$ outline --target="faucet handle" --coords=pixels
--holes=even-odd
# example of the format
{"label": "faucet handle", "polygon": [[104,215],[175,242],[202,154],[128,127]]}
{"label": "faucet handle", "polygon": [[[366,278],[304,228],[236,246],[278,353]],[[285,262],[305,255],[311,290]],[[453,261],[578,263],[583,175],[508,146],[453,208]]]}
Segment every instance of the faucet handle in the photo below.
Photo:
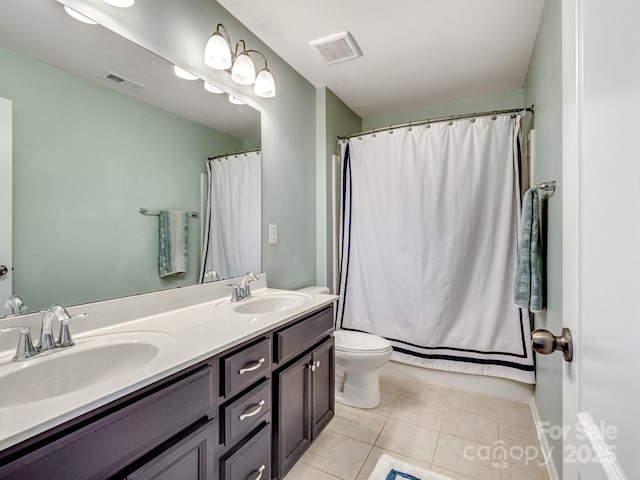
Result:
{"label": "faucet handle", "polygon": [[14,327],[8,327],[0,330],[0,335],[16,330],[20,331],[20,336],[16,352],[12,359],[14,361],[20,361],[25,360],[34,356],[38,353],[33,344],[29,328],[25,326],[16,326]]}
{"label": "faucet handle", "polygon": [[58,337],[56,343],[56,347],[69,347],[75,344],[72,338],[69,327],[69,320],[72,318],[84,318],[88,316],[88,313],[80,313],[70,316],[66,316],[60,320],[61,323]]}
{"label": "faucet handle", "polygon": [[233,284],[228,284],[227,287],[231,287],[232,289],[231,300],[229,300],[233,303],[234,303],[238,302],[240,298],[239,291],[239,285],[235,284],[231,283]]}

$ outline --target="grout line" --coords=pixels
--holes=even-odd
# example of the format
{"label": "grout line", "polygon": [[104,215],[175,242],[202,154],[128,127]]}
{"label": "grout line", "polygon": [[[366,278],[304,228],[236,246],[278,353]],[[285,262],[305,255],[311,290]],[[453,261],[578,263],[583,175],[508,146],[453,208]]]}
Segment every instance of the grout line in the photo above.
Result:
{"label": "grout line", "polygon": [[362,470],[366,464],[368,459],[372,452],[374,447],[372,444],[371,447],[369,451],[362,464],[358,470],[354,479],[355,480],[356,480],[362,471]]}

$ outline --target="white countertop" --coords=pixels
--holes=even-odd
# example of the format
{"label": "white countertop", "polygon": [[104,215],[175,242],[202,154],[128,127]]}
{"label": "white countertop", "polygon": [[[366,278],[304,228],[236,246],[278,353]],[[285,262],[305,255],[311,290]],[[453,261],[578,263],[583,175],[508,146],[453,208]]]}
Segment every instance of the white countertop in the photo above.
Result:
{"label": "white countertop", "polygon": [[[141,338],[147,332],[161,332],[155,336],[163,337],[161,352],[156,357],[139,368],[127,369],[99,380],[89,386],[63,395],[32,402],[0,408],[0,450],[4,449],[126,395],[252,338],[288,322],[295,318],[332,303],[338,298],[334,295],[312,294],[303,306],[283,312],[260,314],[238,314],[217,306],[229,301],[226,297],[103,327],[74,335],[75,346],[54,353],[48,356],[38,357],[22,362],[10,362],[13,352],[0,354],[0,383],[3,374],[39,362],[45,362],[54,356],[69,354],[75,349],[81,349],[98,336],[104,336],[137,332]],[[253,291],[255,297],[291,291],[264,288]]]}

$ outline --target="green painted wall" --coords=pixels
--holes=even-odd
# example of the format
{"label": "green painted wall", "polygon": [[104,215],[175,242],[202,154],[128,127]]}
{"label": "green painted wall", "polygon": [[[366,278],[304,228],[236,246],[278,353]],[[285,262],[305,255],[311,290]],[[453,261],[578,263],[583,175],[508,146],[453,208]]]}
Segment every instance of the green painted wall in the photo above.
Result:
{"label": "green painted wall", "polygon": [[426,120],[432,118],[486,111],[514,108],[531,105],[525,103],[524,90],[516,90],[514,91],[466,99],[458,101],[412,110],[387,114],[363,119],[362,129],[366,130],[404,123]]}
{"label": "green painted wall", "polygon": [[339,153],[337,140],[337,136],[362,130],[362,119],[356,114],[330,90],[325,87],[318,87],[316,91],[316,142],[317,146],[316,157],[316,231],[317,241],[316,264],[316,285],[329,286],[332,290],[332,283],[334,270],[333,263],[333,238],[335,230],[332,217],[333,188],[332,183],[332,156]]}
{"label": "green painted wall", "polygon": [[187,275],[162,280],[158,274],[158,217],[140,215],[138,208],[200,210],[200,173],[205,172],[204,161],[212,154],[242,149],[242,141],[109,89],[94,84],[8,50],[0,49],[0,96],[13,100],[14,155],[13,160],[13,208],[14,292],[22,296],[31,311],[44,308],[53,303],[68,305],[196,283],[199,271],[200,247],[200,219],[190,219],[189,262]]}
{"label": "green painted wall", "polygon": [[[547,0],[528,74],[525,91],[526,104],[535,104],[535,112],[531,125],[536,130],[534,172],[533,183],[554,180],[559,181],[556,193],[543,203],[543,232],[546,246],[547,310],[534,318],[534,328],[545,328],[557,334],[562,330],[562,76],[561,0]],[[562,425],[562,374],[563,362],[555,355],[539,355],[536,360],[537,384],[535,390],[535,401],[541,420],[553,425]],[[553,449],[553,460],[558,471],[562,472],[562,440],[551,440]]]}

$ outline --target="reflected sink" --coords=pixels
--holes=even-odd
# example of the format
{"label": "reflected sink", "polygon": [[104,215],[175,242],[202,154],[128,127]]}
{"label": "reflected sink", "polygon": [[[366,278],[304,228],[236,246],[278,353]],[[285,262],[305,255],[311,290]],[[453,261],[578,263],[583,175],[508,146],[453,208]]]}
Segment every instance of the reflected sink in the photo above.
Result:
{"label": "reflected sink", "polygon": [[217,307],[220,308],[242,314],[263,314],[285,312],[302,306],[311,301],[310,295],[299,293],[284,293],[282,294],[271,294],[253,297],[248,299],[241,300],[235,303],[228,302],[224,302]]}
{"label": "reflected sink", "polygon": [[0,382],[2,389],[0,396],[0,407],[36,402],[78,391],[103,381],[116,378],[144,366],[159,355],[164,347],[172,343],[173,336],[159,332],[132,332],[88,337],[77,341],[75,346],[18,363],[13,363],[7,368],[0,370]]}

